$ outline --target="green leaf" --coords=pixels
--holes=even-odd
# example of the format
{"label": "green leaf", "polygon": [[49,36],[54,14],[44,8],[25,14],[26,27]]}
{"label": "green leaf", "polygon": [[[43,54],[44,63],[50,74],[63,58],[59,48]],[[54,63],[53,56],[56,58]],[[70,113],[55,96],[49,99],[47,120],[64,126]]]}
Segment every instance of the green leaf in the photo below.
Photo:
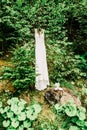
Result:
{"label": "green leaf", "polygon": [[77,109],[81,112],[85,112],[84,113],[86,112],[86,108],[85,108],[81,106]]}
{"label": "green leaf", "polygon": [[3,127],[8,127],[10,125],[10,121],[8,120],[4,120],[3,123]]}
{"label": "green leaf", "polygon": [[76,117],[74,117],[71,119],[72,123],[76,123],[76,122],[78,119],[78,117],[74,116]]}
{"label": "green leaf", "polygon": [[11,105],[11,111],[13,111],[16,115],[18,112],[18,106],[16,105]]}
{"label": "green leaf", "polygon": [[38,114],[41,110],[41,106],[39,104],[35,104],[32,106],[35,110],[35,113]]}
{"label": "green leaf", "polygon": [[78,108],[77,115],[79,119],[80,120],[84,120],[86,117],[85,112],[86,114],[86,109],[85,108],[80,106],[80,107]]}
{"label": "green leaf", "polygon": [[24,126],[22,125],[18,127],[18,130],[24,130]]}
{"label": "green leaf", "polygon": [[7,106],[4,108],[4,112],[8,112],[9,110],[9,106]]}
{"label": "green leaf", "polygon": [[13,117],[12,116],[11,121],[15,122],[18,121],[18,117],[16,116],[17,117]]}
{"label": "green leaf", "polygon": [[77,113],[77,115],[79,119],[79,120],[83,120],[87,118],[86,117],[85,113],[81,112]]}
{"label": "green leaf", "polygon": [[85,126],[85,121],[81,120],[77,120],[76,123],[78,126]]}
{"label": "green leaf", "polygon": [[8,118],[12,118],[14,114],[13,112],[9,111],[8,113],[7,111],[7,116]]}
{"label": "green leaf", "polygon": [[11,123],[12,127],[17,128],[19,125],[19,121],[12,121]]}
{"label": "green leaf", "polygon": [[59,128],[59,130],[65,130],[63,128]]}
{"label": "green leaf", "polygon": [[71,104],[67,106],[65,110],[65,112],[68,116],[72,117],[76,115],[77,111],[76,106],[75,105],[71,105]]}
{"label": "green leaf", "polygon": [[16,2],[19,7],[23,6],[22,5],[22,0],[17,0],[17,2]]}
{"label": "green leaf", "polygon": [[63,111],[63,106],[59,104],[55,104],[57,105],[54,105],[54,109],[56,109],[58,113]]}
{"label": "green leaf", "polygon": [[0,108],[0,113],[3,114],[4,114],[5,110],[4,112],[4,108]]}
{"label": "green leaf", "polygon": [[13,127],[11,126],[6,129],[7,130],[17,130]]}
{"label": "green leaf", "polygon": [[28,118],[33,121],[34,120],[37,118],[37,114],[41,111],[41,106],[39,104],[35,104],[31,106],[29,106],[25,109],[27,109],[26,113],[27,117]]}
{"label": "green leaf", "polygon": [[32,114],[34,115],[30,115],[29,118],[32,122],[33,121],[37,118],[38,115],[34,113]]}
{"label": "green leaf", "polygon": [[33,113],[33,109],[30,107],[25,108],[27,109],[26,114],[28,119]]}
{"label": "green leaf", "polygon": [[26,130],[36,130],[33,128],[29,128]]}
{"label": "green leaf", "polygon": [[27,128],[31,127],[31,122],[29,121],[24,121],[23,124],[24,127]]}
{"label": "green leaf", "polygon": [[85,121],[85,125],[87,128],[87,121]]}
{"label": "green leaf", "polygon": [[26,113],[25,112],[21,112],[18,116],[18,120],[20,121],[24,121],[26,118]]}
{"label": "green leaf", "polygon": [[26,103],[25,101],[21,99],[19,103],[18,104],[18,110],[19,108],[21,112],[25,107]]}
{"label": "green leaf", "polygon": [[15,97],[13,98],[8,100],[7,103],[9,105],[15,104],[13,105],[15,105],[19,103],[19,99]]}
{"label": "green leaf", "polygon": [[26,103],[26,101],[22,99],[20,99],[19,106],[22,104],[20,104],[21,102],[24,106]]}
{"label": "green leaf", "polygon": [[57,104],[53,107],[57,110],[58,110],[60,106],[60,104]]}
{"label": "green leaf", "polygon": [[81,130],[76,126],[70,126],[69,130]]}

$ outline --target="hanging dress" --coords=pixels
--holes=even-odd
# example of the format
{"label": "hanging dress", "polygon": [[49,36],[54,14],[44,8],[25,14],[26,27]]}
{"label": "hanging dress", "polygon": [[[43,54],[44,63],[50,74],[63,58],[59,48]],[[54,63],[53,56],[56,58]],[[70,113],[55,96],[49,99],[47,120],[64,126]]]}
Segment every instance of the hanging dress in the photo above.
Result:
{"label": "hanging dress", "polygon": [[40,30],[42,31],[40,32],[39,33],[37,29],[35,29],[35,42],[36,40],[35,45],[35,52],[36,66],[36,82],[35,80],[36,84],[35,82],[35,88],[38,90],[43,90],[48,87],[46,86],[49,85],[48,71],[46,57],[46,50],[44,42],[44,30]]}

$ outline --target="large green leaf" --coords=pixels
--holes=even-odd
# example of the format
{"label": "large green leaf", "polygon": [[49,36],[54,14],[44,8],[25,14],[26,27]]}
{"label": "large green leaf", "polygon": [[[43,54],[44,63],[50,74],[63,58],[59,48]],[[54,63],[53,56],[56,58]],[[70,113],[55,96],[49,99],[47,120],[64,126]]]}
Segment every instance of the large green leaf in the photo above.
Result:
{"label": "large green leaf", "polygon": [[22,112],[20,111],[22,111],[26,108],[25,107],[24,105],[18,107],[18,113],[17,111],[18,114]]}
{"label": "large green leaf", "polygon": [[63,109],[62,105],[58,104],[54,105],[54,107],[58,113],[63,111]]}
{"label": "large green leaf", "polygon": [[8,127],[10,124],[10,120],[4,120],[3,122],[3,126],[6,127]]}
{"label": "large green leaf", "polygon": [[27,117],[28,118],[33,121],[34,120],[37,118],[37,114],[41,111],[41,106],[39,104],[35,104],[31,106],[29,106],[25,109],[27,109],[26,113]]}
{"label": "large green leaf", "polygon": [[34,114],[29,116],[29,118],[32,122],[33,121],[37,118],[38,115],[34,113]]}
{"label": "large green leaf", "polygon": [[36,130],[33,128],[29,128],[26,130]]}
{"label": "large green leaf", "polygon": [[79,120],[83,120],[87,118],[86,117],[85,113],[81,112],[78,112],[77,115],[79,119]]}
{"label": "large green leaf", "polygon": [[32,106],[34,109],[36,114],[38,114],[41,110],[41,106],[39,104],[35,104]]}
{"label": "large green leaf", "polygon": [[9,111],[8,113],[7,111],[7,116],[8,118],[12,118],[14,114],[13,112]]}
{"label": "large green leaf", "polygon": [[19,126],[17,130],[24,130],[24,126],[22,125],[20,126]]}
{"label": "large green leaf", "polygon": [[65,110],[65,112],[68,116],[72,117],[76,115],[77,111],[76,106],[75,105],[71,105],[71,104],[67,106]]}
{"label": "large green leaf", "polygon": [[18,117],[16,116],[17,117],[13,116],[15,117],[11,118],[11,121],[15,122],[18,121]]}
{"label": "large green leaf", "polygon": [[4,108],[0,108],[0,113],[3,114],[4,114],[5,110],[4,112]]}
{"label": "large green leaf", "polygon": [[81,130],[76,126],[70,126],[69,130]]}
{"label": "large green leaf", "polygon": [[26,113],[28,119],[33,113],[33,109],[31,107],[27,107],[27,110]]}
{"label": "large green leaf", "polygon": [[4,108],[4,112],[8,112],[10,108],[8,107],[10,106],[7,106]]}
{"label": "large green leaf", "polygon": [[29,121],[24,121],[23,124],[24,128],[28,128],[31,127],[31,122]]}
{"label": "large green leaf", "polygon": [[11,105],[11,111],[13,111],[16,115],[18,111],[18,106],[16,105]]}
{"label": "large green leaf", "polygon": [[77,120],[76,123],[78,126],[85,126],[85,121],[81,120]]}
{"label": "large green leaf", "polygon": [[7,130],[15,130],[17,129],[11,126],[6,129]]}
{"label": "large green leaf", "polygon": [[83,107],[81,106],[78,108],[77,115],[79,119],[80,120],[84,120],[86,117],[85,112],[86,114],[86,109]]}
{"label": "large green leaf", "polygon": [[77,109],[80,111],[85,113],[86,112],[86,108],[85,108],[81,106]]}
{"label": "large green leaf", "polygon": [[11,104],[17,105],[19,103],[19,99],[17,97],[13,97],[15,98],[12,98],[7,101],[8,105],[13,105]]}
{"label": "large green leaf", "polygon": [[16,2],[19,7],[23,6],[22,5],[22,0],[17,0]]}
{"label": "large green leaf", "polygon": [[20,121],[24,121],[26,118],[26,113],[25,112],[21,112],[18,116],[18,120]]}
{"label": "large green leaf", "polygon": [[85,125],[87,128],[87,121],[85,121]]}
{"label": "large green leaf", "polygon": [[65,130],[63,128],[59,128],[59,130]]}
{"label": "large green leaf", "polygon": [[20,101],[18,105],[19,105],[19,106],[23,104],[24,106],[26,103],[26,101],[22,99],[20,99]]}
{"label": "large green leaf", "polygon": [[19,121],[12,121],[11,124],[12,127],[17,128],[19,125]]}

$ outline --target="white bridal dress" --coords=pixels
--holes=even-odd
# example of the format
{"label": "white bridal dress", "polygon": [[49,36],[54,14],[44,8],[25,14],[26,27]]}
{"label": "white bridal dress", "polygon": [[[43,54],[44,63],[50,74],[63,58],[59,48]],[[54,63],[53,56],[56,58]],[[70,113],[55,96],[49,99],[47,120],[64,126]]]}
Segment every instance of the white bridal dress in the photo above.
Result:
{"label": "white bridal dress", "polygon": [[37,29],[35,29],[35,42],[36,40],[35,45],[35,51],[36,65],[36,76],[37,74],[36,79],[35,88],[38,90],[43,90],[48,87],[46,86],[49,85],[48,71],[46,57],[46,50],[44,42],[44,30],[41,30],[39,33]]}

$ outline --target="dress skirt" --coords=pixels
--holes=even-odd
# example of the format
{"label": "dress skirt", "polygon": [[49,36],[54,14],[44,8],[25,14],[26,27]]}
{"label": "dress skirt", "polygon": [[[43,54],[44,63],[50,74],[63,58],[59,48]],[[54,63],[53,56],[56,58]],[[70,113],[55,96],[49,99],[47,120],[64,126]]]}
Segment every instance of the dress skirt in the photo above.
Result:
{"label": "dress skirt", "polygon": [[44,40],[44,30],[41,30],[39,33],[37,29],[35,29],[35,53],[36,65],[35,69],[36,67],[36,75],[35,88],[38,90],[43,90],[48,87],[46,86],[49,85],[48,70],[47,65],[46,54],[46,50]]}

